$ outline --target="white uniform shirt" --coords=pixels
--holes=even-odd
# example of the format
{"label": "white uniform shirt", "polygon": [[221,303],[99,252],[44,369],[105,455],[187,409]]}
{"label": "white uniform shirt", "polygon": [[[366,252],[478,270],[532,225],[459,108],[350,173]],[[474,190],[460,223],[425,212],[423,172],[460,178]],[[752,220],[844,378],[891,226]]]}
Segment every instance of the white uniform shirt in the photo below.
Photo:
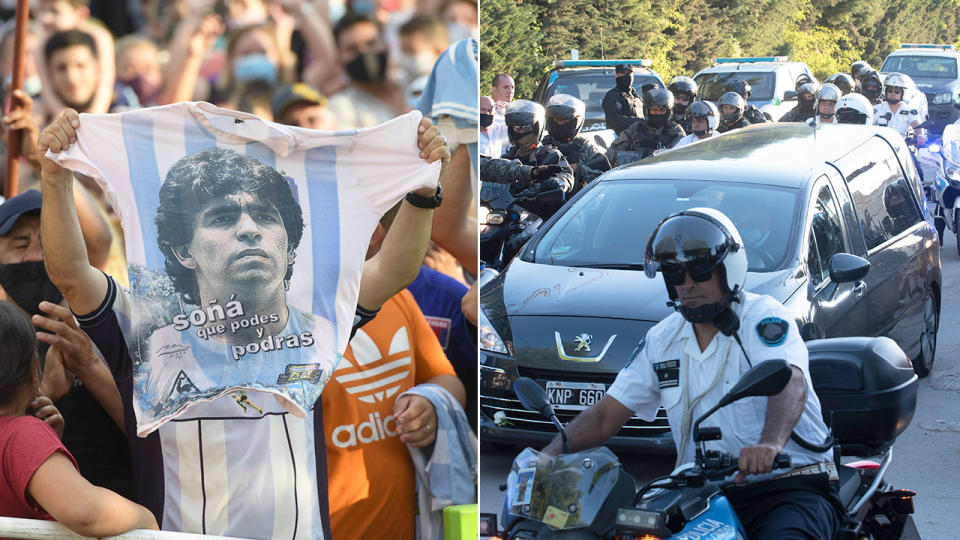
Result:
{"label": "white uniform shirt", "polygon": [[816,115],[816,116],[809,120],[808,123],[810,126],[815,127],[825,123],[838,123],[835,115],[828,121],[823,121],[820,115]]}
{"label": "white uniform shirt", "polygon": [[873,116],[873,121],[874,125],[889,127],[898,132],[901,136],[905,136],[912,122],[922,122],[920,112],[907,101],[902,102],[897,112],[893,113],[888,103],[884,101],[874,107]]}
{"label": "white uniform shirt", "polygon": [[[644,420],[652,421],[661,405],[666,411],[674,439],[679,451],[678,464],[693,463],[695,454],[695,445],[692,440],[693,423],[721,399],[751,367],[734,338],[718,332],[705,351],[701,352],[693,328],[679,313],[674,313],[652,328],[646,335],[646,343],[619,374],[607,393]],[[807,392],[803,413],[794,430],[801,438],[819,445],[826,439],[827,429],[822,419],[820,404],[809,375],[807,349],[800,336],[792,315],[784,306],[770,297],[745,292],[742,304],[733,304],[742,322],[738,333],[753,365],[772,359],[784,359],[803,371]],[[750,397],[733,403],[715,412],[700,426],[720,426],[723,434],[722,440],[706,442],[707,448],[724,451],[738,457],[741,448],[759,443],[765,420],[767,397]],[[789,439],[783,451],[791,455],[793,468],[831,460],[829,453],[810,452]],[[771,478],[785,472],[776,470],[768,475],[749,476],[749,482]],[[684,410],[691,411],[685,423]]]}
{"label": "white uniform shirt", "polygon": [[722,135],[714,129],[708,137],[701,138],[696,135],[692,133],[683,137],[676,142],[671,148],[677,148],[691,144],[699,141],[704,140]]}

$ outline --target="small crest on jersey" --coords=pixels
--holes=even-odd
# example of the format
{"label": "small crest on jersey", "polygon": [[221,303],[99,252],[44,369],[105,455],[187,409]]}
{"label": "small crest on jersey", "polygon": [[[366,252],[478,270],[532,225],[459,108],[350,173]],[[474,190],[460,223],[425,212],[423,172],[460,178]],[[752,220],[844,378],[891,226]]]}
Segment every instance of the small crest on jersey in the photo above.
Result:
{"label": "small crest on jersey", "polygon": [[279,375],[277,380],[277,384],[287,384],[302,381],[308,381],[314,384],[318,383],[322,375],[323,371],[319,364],[314,363],[312,364],[288,364],[285,369],[285,372]]}
{"label": "small crest on jersey", "polygon": [[785,341],[789,327],[789,323],[777,317],[769,317],[763,319],[757,324],[756,329],[760,340],[766,345],[771,347],[780,345]]}
{"label": "small crest on jersey", "polygon": [[452,324],[451,319],[443,317],[425,316],[426,319],[430,327],[437,337],[443,349],[446,350],[449,344],[450,335]]}
{"label": "small crest on jersey", "polygon": [[675,359],[654,363],[653,368],[657,376],[660,390],[661,389],[679,386],[679,368],[680,364],[679,359]]}

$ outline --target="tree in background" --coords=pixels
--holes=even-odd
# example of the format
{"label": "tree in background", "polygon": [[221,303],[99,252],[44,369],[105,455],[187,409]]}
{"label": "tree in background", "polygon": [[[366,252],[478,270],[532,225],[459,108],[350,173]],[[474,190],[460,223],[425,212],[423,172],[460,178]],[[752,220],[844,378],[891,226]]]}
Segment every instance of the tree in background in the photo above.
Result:
{"label": "tree in background", "polygon": [[540,45],[542,35],[537,6],[517,0],[481,0],[480,5],[480,67],[481,71],[480,88],[481,95],[489,95],[493,77],[498,73],[506,73],[511,75],[516,82],[515,94],[516,98],[529,98],[539,81],[547,65],[551,60],[542,55]]}

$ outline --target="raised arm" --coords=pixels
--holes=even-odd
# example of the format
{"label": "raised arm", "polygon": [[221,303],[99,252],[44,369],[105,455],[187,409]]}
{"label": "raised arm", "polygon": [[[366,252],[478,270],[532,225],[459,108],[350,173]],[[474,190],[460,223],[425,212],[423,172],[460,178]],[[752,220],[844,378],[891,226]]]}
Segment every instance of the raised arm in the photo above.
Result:
{"label": "raised arm", "polygon": [[[419,208],[404,200],[384,240],[382,249],[373,257],[364,263],[358,300],[358,306],[370,311],[376,311],[391,297],[407,286],[415,279],[425,255],[430,238],[434,209]],[[437,128],[427,119],[423,119],[419,127],[418,147],[422,150],[420,156],[430,162],[440,160],[444,163],[439,176],[443,176],[450,158],[449,149],[440,136]],[[413,192],[423,197],[433,197],[435,188],[424,188]]]}
{"label": "raised arm", "polygon": [[431,238],[439,245],[452,254],[463,267],[475,277],[478,273],[478,224],[476,219],[469,214],[470,206],[475,199],[471,190],[470,171],[471,162],[467,146],[462,144],[457,148],[452,157],[450,165],[441,179],[441,183],[444,187],[444,203],[434,212]]}
{"label": "raised arm", "polygon": [[73,177],[70,171],[61,167],[44,155],[48,149],[56,153],[66,149],[77,140],[76,130],[80,127],[79,116],[74,109],[65,109],[41,134],[37,143],[41,157],[41,174],[43,203],[41,209],[41,232],[46,270],[51,280],[63,294],[74,312],[82,314],[91,313],[99,307],[106,296],[108,285],[106,276],[90,264],[74,202]]}

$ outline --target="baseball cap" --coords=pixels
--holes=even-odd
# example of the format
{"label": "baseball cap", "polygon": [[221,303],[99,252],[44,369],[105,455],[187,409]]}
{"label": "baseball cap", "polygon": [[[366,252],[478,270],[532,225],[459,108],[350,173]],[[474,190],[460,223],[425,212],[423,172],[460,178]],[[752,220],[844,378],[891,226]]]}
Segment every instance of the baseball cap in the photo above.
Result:
{"label": "baseball cap", "polygon": [[621,73],[632,72],[633,70],[632,66],[630,64],[624,63],[620,63],[622,64],[617,64],[615,67],[615,72],[617,73]]}
{"label": "baseball cap", "polygon": [[0,206],[0,236],[6,235],[14,225],[19,217],[25,213],[41,209],[41,192],[37,190],[29,190],[21,194],[6,200]]}
{"label": "baseball cap", "polygon": [[326,105],[326,98],[318,91],[312,87],[304,83],[295,83],[295,84],[283,86],[275,91],[271,99],[271,109],[274,116],[275,120],[290,106],[296,103],[305,102],[317,105]]}

